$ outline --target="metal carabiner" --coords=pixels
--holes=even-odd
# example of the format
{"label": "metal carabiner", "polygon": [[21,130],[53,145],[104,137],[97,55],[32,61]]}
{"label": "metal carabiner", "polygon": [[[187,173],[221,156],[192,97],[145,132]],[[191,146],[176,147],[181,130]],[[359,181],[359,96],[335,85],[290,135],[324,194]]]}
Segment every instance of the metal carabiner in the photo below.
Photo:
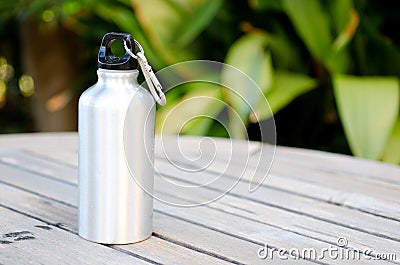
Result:
{"label": "metal carabiner", "polygon": [[142,47],[139,42],[134,39],[135,44],[138,46],[139,50],[140,51],[135,54],[129,49],[125,40],[124,41],[124,47],[126,51],[129,55],[135,59],[137,59],[144,76],[147,84],[152,95],[158,104],[162,105],[163,107],[166,103],[166,99],[165,95],[162,90],[162,86],[161,85],[148,62],[146,57],[145,57],[143,48]]}

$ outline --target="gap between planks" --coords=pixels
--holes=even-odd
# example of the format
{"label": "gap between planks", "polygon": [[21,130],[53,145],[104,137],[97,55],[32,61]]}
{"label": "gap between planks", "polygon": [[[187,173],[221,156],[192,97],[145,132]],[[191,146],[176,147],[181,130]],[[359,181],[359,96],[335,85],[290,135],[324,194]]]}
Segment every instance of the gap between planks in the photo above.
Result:
{"label": "gap between planks", "polygon": [[[189,222],[185,222],[179,219],[171,218],[156,211],[155,216],[155,228],[159,227],[160,229],[166,227],[173,230],[166,234],[154,233],[156,237],[166,240],[172,243],[187,247],[195,251],[209,254],[213,254],[212,256],[221,258],[236,264],[244,263],[249,264],[263,264],[265,261],[257,259],[256,250],[261,246],[252,244],[233,238],[221,233],[218,236],[209,229],[194,225]],[[28,191],[24,191],[4,184],[0,184],[0,197],[2,201],[18,209],[18,211],[32,218],[38,219],[46,224],[56,226],[76,234],[77,224],[76,206],[68,206]],[[206,250],[210,244],[209,239],[211,238],[215,249],[217,246],[222,253],[228,253],[236,258],[237,261],[224,257],[220,254]],[[129,248],[138,247],[140,248],[141,244],[148,244],[148,240],[138,244],[134,244]],[[240,250],[238,253],[232,246],[237,246]],[[183,235],[185,241],[180,240]],[[200,241],[202,248],[198,247]],[[18,196],[12,199],[12,195]],[[305,263],[304,260],[299,263]],[[152,262],[156,262],[153,258]]]}
{"label": "gap between planks", "polygon": [[[2,208],[7,209],[23,216],[30,222],[28,218],[42,223],[35,227],[46,227],[46,230],[50,230],[59,229],[74,235],[73,242],[69,242],[64,234],[56,239],[62,241],[67,246],[72,245],[76,247],[81,245],[85,246],[86,244],[112,249],[122,254],[126,254],[136,259],[136,264],[146,262],[153,264],[202,264],[199,260],[212,264],[242,264],[231,260],[232,261],[225,260],[221,257],[216,255],[210,256],[195,249],[186,248],[180,245],[172,243],[158,236],[149,238],[145,241],[136,244],[120,245],[103,245],[87,241],[79,237],[76,230],[69,222],[63,223],[58,221],[52,222],[41,216],[36,216],[37,214],[30,214],[16,209],[12,207],[0,204],[0,213]],[[87,257],[90,261],[86,264],[92,264],[100,262],[96,259],[92,260],[89,258],[104,252],[98,251],[94,248],[97,252],[90,252],[91,249],[82,248],[84,251],[78,256]],[[51,247],[47,248],[56,258],[58,253],[53,251]],[[104,264],[108,264],[108,256],[102,254],[105,262]],[[56,209],[52,209],[53,213],[62,213]],[[39,261],[41,256],[36,256],[35,262]],[[20,263],[24,263],[16,257],[16,262]],[[76,263],[77,260],[72,259],[69,263]],[[44,263],[50,264],[55,262],[50,260]],[[68,210],[71,214],[71,209],[77,209],[70,206]],[[46,240],[49,235],[48,233],[46,237],[41,240]],[[125,262],[119,262],[115,264],[125,264]],[[57,217],[50,214],[53,219]],[[115,258],[115,254],[109,258]],[[43,206],[49,209],[48,205]],[[7,219],[8,215],[3,215]],[[71,236],[66,237],[71,239]],[[26,207],[24,210],[28,210]],[[1,224],[4,226],[4,222]]]}
{"label": "gap between planks", "polygon": [[0,204],[0,214],[2,218],[0,229],[1,245],[1,261],[12,264],[26,264],[30,263],[39,264],[71,264],[75,263],[84,264],[123,264],[127,263],[144,264],[148,264],[146,261],[132,256],[122,255],[117,251],[104,246],[87,241],[80,240],[77,236],[55,226],[51,226],[47,223],[28,216],[13,209]]}
{"label": "gap between planks", "polygon": [[48,181],[52,181],[54,180],[50,180]]}
{"label": "gap between planks", "polygon": [[[324,172],[312,172],[299,168],[293,168],[289,171],[290,165],[286,169],[282,167],[273,169],[271,174],[267,177],[267,183],[263,183],[260,187],[267,187],[278,190],[317,200],[358,210],[378,216],[384,217],[395,220],[400,220],[400,203],[399,190],[400,186],[390,186],[390,184],[381,184],[381,186],[376,186],[372,183],[368,184],[368,180],[363,181],[360,179],[355,182],[348,177],[346,181],[342,180],[334,186],[328,184],[331,182],[339,182],[335,175],[328,176],[324,176]],[[230,164],[227,170],[225,162],[216,160],[204,171],[214,175],[221,175],[221,171],[224,171],[223,177],[230,178],[234,180],[239,178],[235,174],[243,173],[240,180],[250,185],[254,172],[252,168],[247,168],[243,170],[241,166]],[[188,163],[176,160],[170,157],[167,162],[179,162],[178,166],[196,169],[195,162]],[[157,156],[159,164],[166,164],[165,158]],[[317,176],[323,179],[319,181],[313,181]],[[366,194],[364,190],[370,191]],[[314,178],[308,179],[309,176]],[[164,168],[168,167],[164,165]]]}
{"label": "gap between planks", "polygon": [[[69,144],[67,149],[62,144],[63,150],[63,154],[73,151],[70,155],[74,156],[74,160],[73,164],[76,165],[77,140],[76,133],[56,133],[52,134],[36,134],[18,135],[14,137],[6,137],[4,138],[11,142],[14,138],[20,140],[17,142],[13,140],[13,144],[19,143],[17,146],[23,146],[31,151],[37,152],[38,145],[44,145],[53,150],[55,146],[59,146],[61,141]],[[306,166],[311,164],[308,160],[317,162],[316,159],[320,162],[326,160],[332,163],[336,159],[348,164],[348,160],[358,162],[358,165],[362,165],[361,169],[366,168],[372,168],[365,165],[379,165],[380,168],[387,169],[385,172],[390,172],[387,170],[395,168],[381,163],[375,163],[349,157],[344,157],[339,155],[306,150],[299,150],[294,148],[278,147],[278,155],[283,152],[278,161],[275,161],[276,165],[281,160],[286,159],[286,153],[290,156],[298,155],[294,159],[292,158],[289,164],[302,164],[300,154],[304,151],[304,154],[309,158],[305,162]],[[344,205],[354,209],[362,207],[369,207],[372,205],[379,203],[375,200],[366,204],[358,205],[356,203],[363,202],[369,198],[364,197],[359,199],[359,198],[347,195],[350,201],[346,202],[345,194],[343,194],[338,201],[332,201],[332,203]],[[258,142],[248,142],[235,140],[235,144],[247,147],[252,157],[253,157],[263,150],[268,154],[272,151],[270,145],[263,144]],[[199,142],[202,138],[190,137],[179,137],[179,146],[186,152],[195,150],[192,143],[194,141]],[[213,138],[213,140],[222,154],[227,153],[226,149],[230,146],[230,140],[217,138]],[[362,209],[362,211],[369,212],[382,216],[386,215],[376,211],[376,207],[371,209]],[[317,184],[314,190],[318,190],[320,187],[324,187],[333,181],[323,181],[322,186]],[[305,174],[285,174],[285,178],[289,177],[293,178],[300,177]],[[170,140],[165,141],[168,143],[177,139],[177,137],[166,137]],[[203,154],[207,154],[210,150],[204,147],[202,150]],[[387,196],[385,192],[378,192],[376,196]],[[308,182],[312,181],[311,174],[307,174],[307,180]],[[321,179],[321,173],[328,173],[326,172],[318,172],[318,179]],[[160,137],[156,137],[158,143],[156,147],[160,145]],[[268,183],[271,185],[279,185],[276,187],[280,188],[279,183]],[[336,197],[325,197],[324,200],[329,201],[330,199]],[[302,169],[296,166],[293,170],[297,171]],[[43,154],[43,148],[39,148],[39,153]],[[337,166],[335,169],[340,171],[341,167]],[[286,168],[280,167],[280,173]],[[284,184],[286,189],[292,186]],[[4,137],[0,137],[0,143],[5,143],[1,141]],[[347,186],[357,187],[357,185],[349,185]],[[328,190],[323,194],[329,194],[329,190]],[[386,176],[388,174],[383,174],[382,178]],[[331,175],[330,178],[338,176]],[[62,159],[66,155],[61,155]],[[31,138],[36,139],[33,142]],[[346,188],[343,184],[341,187]],[[325,162],[325,166],[329,164]],[[308,194],[301,193],[306,196]],[[398,200],[394,200],[395,204]],[[349,170],[352,172],[355,170]],[[38,140],[39,144],[36,143]]]}
{"label": "gap between planks", "polygon": [[[56,163],[34,157],[30,155],[15,152],[6,154],[7,159],[5,160],[10,161],[11,153],[15,160],[19,160],[19,162],[14,161],[13,165],[20,168],[24,169],[26,167],[32,169],[34,163],[35,169],[31,172],[40,171],[36,173],[44,177],[49,176],[56,175],[63,180],[72,183],[76,183],[76,170],[69,167],[64,167],[60,168]],[[389,236],[391,235],[387,233],[383,234],[380,234],[373,231],[358,228],[356,224],[354,225],[348,224],[348,222],[333,221],[329,219],[323,218],[317,215],[303,213],[281,205],[277,205],[272,203],[261,201],[257,198],[251,198],[244,196],[240,196],[235,193],[232,193],[233,196],[237,196],[242,197],[245,199],[258,202],[263,203],[269,206],[293,212],[299,214],[308,216],[323,221],[339,225],[380,236],[390,238],[396,240],[396,239]],[[339,208],[342,214],[349,213],[349,211],[345,211],[334,204],[329,208],[333,208],[330,210],[327,209],[328,212],[336,209],[336,212]],[[297,201],[301,198],[302,204],[310,204],[310,200],[304,200],[303,195],[295,194],[302,197],[292,200]],[[41,168],[45,168],[50,173],[44,176]],[[263,192],[273,192],[268,186]],[[355,220],[356,221],[364,220],[366,217],[361,217]],[[373,221],[376,223],[380,220],[375,218]],[[383,224],[379,226],[382,227],[388,226],[388,224],[384,225]],[[279,191],[286,192],[285,190],[281,190],[274,188]],[[270,197],[276,198],[276,195]],[[320,204],[317,208],[321,208]],[[61,171],[64,174],[60,174]],[[310,199],[316,199],[311,197]],[[1,155],[0,158],[1,161]]]}
{"label": "gap between planks", "polygon": [[[341,205],[350,209],[355,209],[378,216],[390,218],[396,220],[400,220],[400,212],[394,217],[385,213],[385,211],[393,211],[399,207],[398,200],[393,200],[387,204],[375,198],[371,198],[370,192],[374,192],[374,188],[367,194],[354,194],[352,190],[347,192],[341,190],[334,187],[329,189],[329,185],[333,181],[320,180],[316,183],[309,183],[305,192],[299,192],[299,190],[290,187],[298,187],[297,182],[305,180],[309,182],[313,182],[312,176],[316,174],[311,171],[306,171],[298,166],[292,167],[292,171],[301,171],[307,173],[307,178],[301,177],[306,174],[293,174],[288,172],[284,167],[280,167],[278,172],[286,178],[274,183],[268,182],[269,186],[288,191],[313,198],[325,201],[332,204]],[[287,164],[302,164],[300,154],[303,151],[310,161],[320,162],[325,160],[331,163],[336,159],[344,163],[348,160],[357,162],[363,168],[371,168],[370,164],[379,166],[384,169],[386,173],[395,172],[397,168],[380,163],[351,158],[338,155],[314,151],[304,150],[298,150],[294,148],[278,147],[278,154],[283,153],[275,163],[279,164],[281,159],[285,161],[287,152],[291,156],[298,155]],[[253,159],[261,150],[267,149],[265,153],[271,152],[271,146],[260,143],[239,141],[235,140],[240,146],[249,146],[248,149]],[[60,139],[64,137],[69,142],[78,144],[76,134],[72,133],[58,135],[57,134],[46,134],[46,137],[34,136],[42,141],[51,138],[50,142],[57,142],[53,139]],[[191,141],[195,141],[199,142],[200,138],[192,137],[180,137],[180,145],[185,152],[194,150]],[[229,140],[214,138],[213,139],[223,154],[229,146]],[[70,154],[73,158],[71,163],[76,166],[76,149],[69,147],[64,150],[68,152],[74,149],[74,154]],[[37,145],[33,144],[23,147],[32,151],[37,152]],[[375,192],[375,196],[385,196],[390,199],[390,193],[384,192]],[[317,180],[327,174],[329,170],[327,172],[319,171]],[[344,185],[338,183],[339,187],[356,187],[359,185]],[[207,155],[208,149],[203,148],[203,153]],[[330,175],[328,180],[337,177],[336,175]],[[310,196],[310,194],[315,195],[316,194],[322,197]],[[335,167],[336,170],[340,171],[341,167]],[[24,139],[29,139],[29,135],[26,135]],[[156,137],[157,141],[160,142],[160,137]],[[47,152],[39,151],[42,155]],[[330,163],[324,162],[325,167]],[[170,137],[173,141],[177,137]],[[306,161],[305,166],[311,163]],[[66,157],[62,153],[61,158]],[[393,189],[394,195],[397,192]],[[55,148],[51,144],[50,148]],[[349,171],[354,173],[354,169]],[[384,178],[387,174],[382,175]],[[374,181],[378,181],[375,177]],[[209,168],[210,172],[213,169]],[[356,181],[355,184],[360,183]]]}
{"label": "gap between planks", "polygon": [[[313,217],[314,217],[320,220],[336,224],[343,225],[347,227],[349,227],[348,225],[343,223],[333,222],[330,220],[317,217],[311,215],[307,215]],[[378,235],[378,236],[380,235],[373,232],[367,230],[357,229],[357,227],[351,227],[350,225],[350,228],[356,229],[365,232],[370,233],[374,235]],[[380,236],[393,239],[396,240],[395,238],[391,238],[388,234],[381,234]],[[280,208],[280,209],[289,210],[290,212],[290,209],[280,207],[276,205],[267,204],[267,205],[272,206],[276,206]],[[303,214],[303,213],[297,211],[293,211],[296,213]],[[30,157],[24,157],[24,160],[27,161],[26,159]],[[34,161],[37,162],[41,162],[38,160]],[[27,164],[29,165],[29,163],[26,163],[25,162],[25,166]],[[21,163],[19,164],[24,164],[21,160]],[[46,166],[51,166],[52,164],[48,165]],[[75,174],[72,175],[76,175],[76,171],[75,170]],[[245,199],[250,199],[246,197],[245,197]],[[257,200],[252,200],[255,201],[259,201]],[[44,166],[46,165],[42,165],[42,167]],[[54,173],[56,172],[55,170]],[[69,173],[71,173],[70,171]],[[233,195],[235,195],[234,193]],[[262,201],[261,203],[263,203]],[[307,203],[306,201],[305,203]]]}

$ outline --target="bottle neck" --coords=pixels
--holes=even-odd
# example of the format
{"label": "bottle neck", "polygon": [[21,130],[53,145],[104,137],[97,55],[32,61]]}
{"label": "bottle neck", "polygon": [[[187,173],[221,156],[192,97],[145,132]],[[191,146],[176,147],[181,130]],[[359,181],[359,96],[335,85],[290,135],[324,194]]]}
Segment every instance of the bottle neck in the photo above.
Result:
{"label": "bottle neck", "polygon": [[97,71],[98,79],[98,83],[109,83],[115,85],[115,84],[124,85],[128,84],[132,85],[133,84],[137,84],[137,78],[139,74],[139,70],[114,70],[102,69],[98,69]]}

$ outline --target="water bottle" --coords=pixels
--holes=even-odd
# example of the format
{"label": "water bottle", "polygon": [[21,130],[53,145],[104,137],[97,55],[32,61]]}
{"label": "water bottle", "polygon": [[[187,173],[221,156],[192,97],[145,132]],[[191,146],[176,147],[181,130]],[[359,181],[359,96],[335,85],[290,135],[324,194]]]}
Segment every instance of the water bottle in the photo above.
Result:
{"label": "water bottle", "polygon": [[[155,102],[151,94],[137,83],[138,71],[138,60],[129,55],[137,48],[137,43],[129,34],[109,33],[103,37],[98,57],[98,82],[83,93],[79,100],[79,116],[78,120],[79,142],[78,183],[79,189],[78,212],[78,228],[80,236],[90,241],[107,244],[125,244],[141,241],[152,235],[153,201],[152,197],[154,177],[153,159],[154,155],[154,140]],[[122,58],[113,55],[111,49],[111,43],[116,40],[122,41],[129,50]]]}

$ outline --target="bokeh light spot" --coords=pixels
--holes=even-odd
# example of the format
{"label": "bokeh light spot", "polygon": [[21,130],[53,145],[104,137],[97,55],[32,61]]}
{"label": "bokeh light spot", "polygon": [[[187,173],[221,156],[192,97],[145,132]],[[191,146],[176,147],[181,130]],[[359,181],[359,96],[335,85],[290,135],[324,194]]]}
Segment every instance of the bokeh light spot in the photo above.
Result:
{"label": "bokeh light spot", "polygon": [[5,81],[0,79],[0,108],[5,104],[6,100],[6,94],[7,86]]}
{"label": "bokeh light spot", "polygon": [[25,74],[21,76],[18,83],[21,94],[25,97],[29,97],[33,95],[35,91],[34,88],[34,83],[33,78],[29,75]]}
{"label": "bokeh light spot", "polygon": [[44,22],[50,22],[54,20],[55,16],[54,11],[52,10],[46,9],[48,10],[44,10],[42,14],[42,18]]}
{"label": "bokeh light spot", "polygon": [[0,66],[8,64],[7,63],[7,62],[6,58],[2,57],[0,57]]}
{"label": "bokeh light spot", "polygon": [[12,65],[7,64],[7,60],[4,58],[0,58],[0,79],[7,81],[11,79],[14,75],[14,69]]}

